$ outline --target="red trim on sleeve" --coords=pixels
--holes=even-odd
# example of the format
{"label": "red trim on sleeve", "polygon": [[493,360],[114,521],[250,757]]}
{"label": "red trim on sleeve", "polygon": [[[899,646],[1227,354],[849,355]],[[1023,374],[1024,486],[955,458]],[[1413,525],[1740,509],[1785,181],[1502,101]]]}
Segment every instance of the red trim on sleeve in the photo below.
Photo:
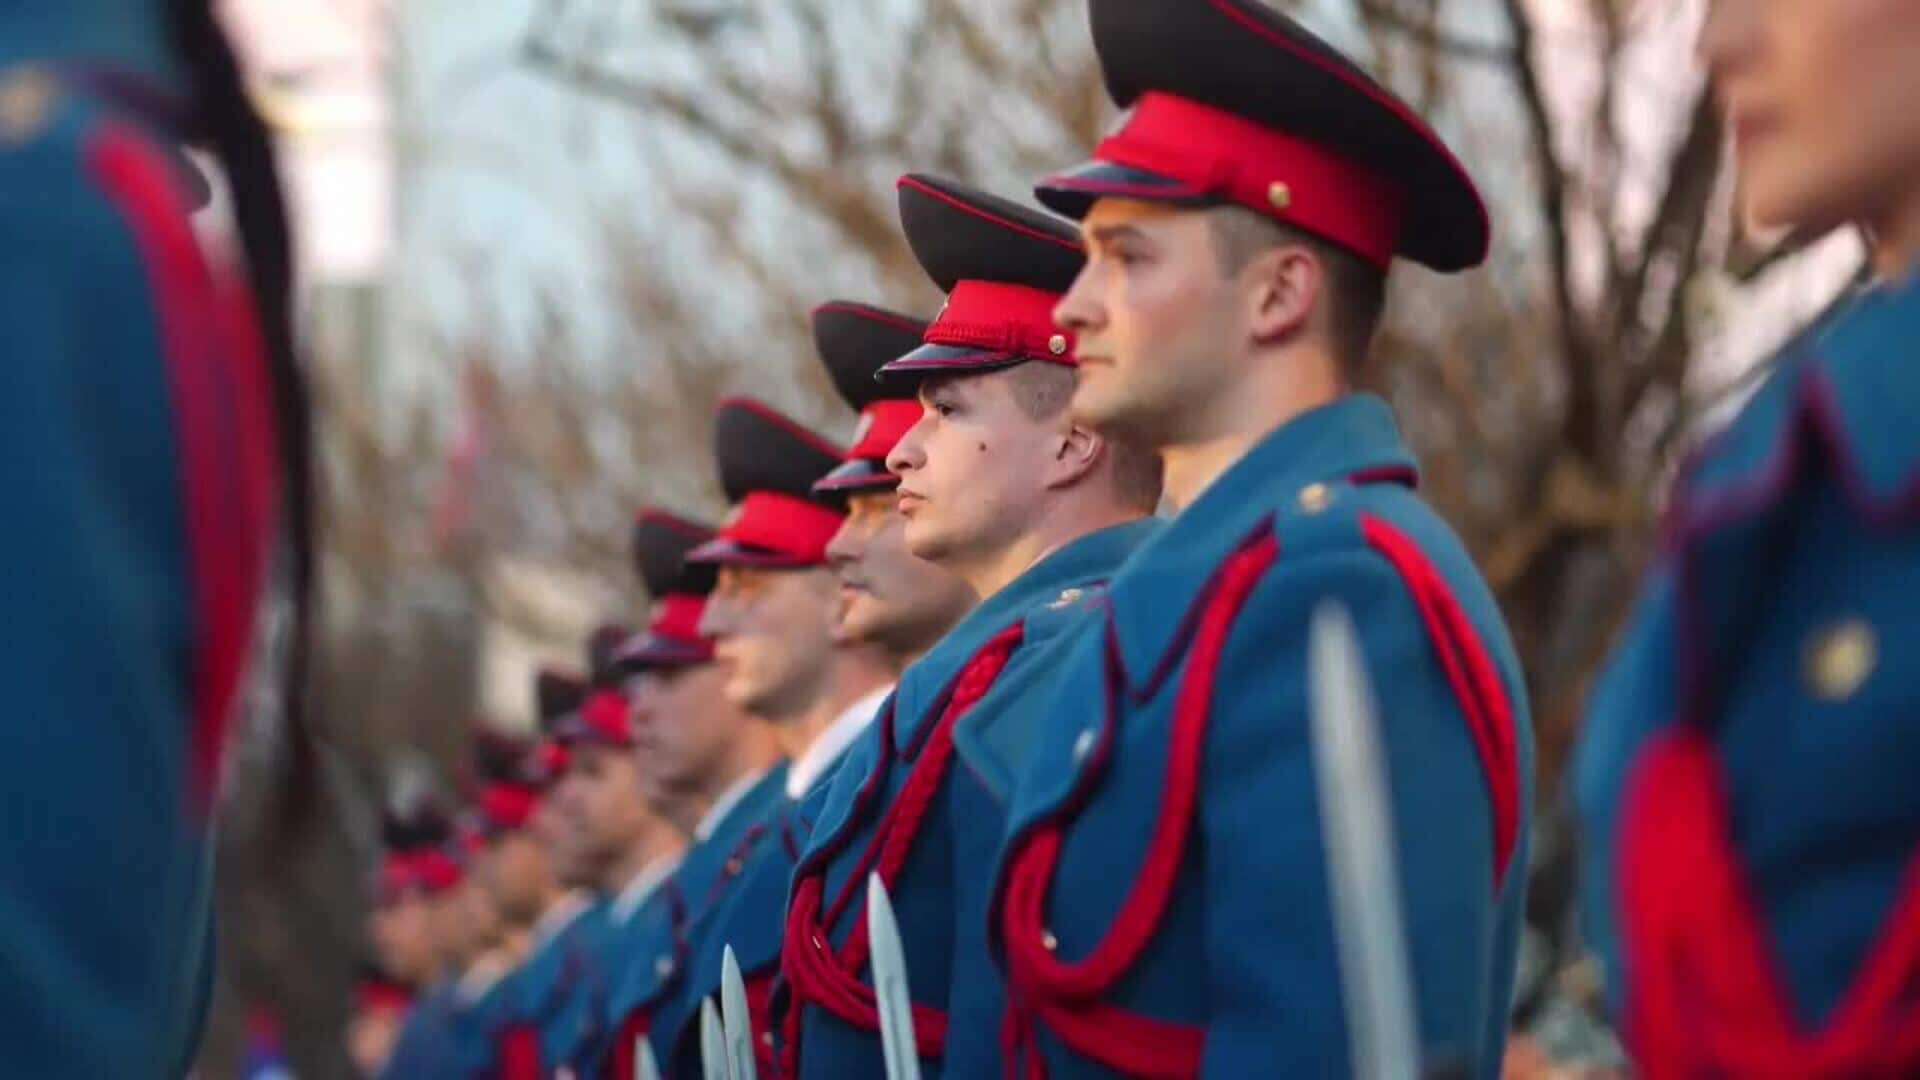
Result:
{"label": "red trim on sleeve", "polygon": [[1488,788],[1494,841],[1493,879],[1496,889],[1503,885],[1509,873],[1519,829],[1520,781],[1512,707],[1499,673],[1446,581],[1412,540],[1385,520],[1364,514],[1361,523],[1366,542],[1392,564],[1415,599],[1438,659],[1468,721]]}
{"label": "red trim on sleeve", "polygon": [[248,661],[258,603],[263,590],[278,493],[274,425],[264,366],[264,345],[244,291],[231,287],[224,296],[191,230],[186,207],[166,160],[141,136],[126,127],[104,123],[90,141],[86,154],[87,170],[130,227],[150,277],[172,392],[194,603],[192,791],[202,811],[210,805],[217,784],[227,725]]}

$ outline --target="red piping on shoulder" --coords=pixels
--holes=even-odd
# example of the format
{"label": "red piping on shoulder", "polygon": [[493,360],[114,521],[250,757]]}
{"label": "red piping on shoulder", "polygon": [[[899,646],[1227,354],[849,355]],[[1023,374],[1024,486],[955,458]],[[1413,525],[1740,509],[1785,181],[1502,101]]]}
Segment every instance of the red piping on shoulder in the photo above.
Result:
{"label": "red piping on shoulder", "polygon": [[217,283],[194,236],[169,166],[141,135],[110,122],[95,132],[86,149],[87,170],[132,231],[150,278],[172,392],[194,602],[192,793],[201,812],[211,806],[232,705],[247,666],[278,496],[274,428],[264,372],[264,347],[246,291]]}
{"label": "red piping on shoulder", "polygon": [[1449,586],[1412,539],[1383,519],[1364,514],[1360,520],[1367,544],[1391,563],[1414,597],[1439,662],[1468,721],[1488,788],[1494,843],[1493,883],[1498,890],[1509,875],[1519,827],[1520,780],[1512,708],[1498,671]]}

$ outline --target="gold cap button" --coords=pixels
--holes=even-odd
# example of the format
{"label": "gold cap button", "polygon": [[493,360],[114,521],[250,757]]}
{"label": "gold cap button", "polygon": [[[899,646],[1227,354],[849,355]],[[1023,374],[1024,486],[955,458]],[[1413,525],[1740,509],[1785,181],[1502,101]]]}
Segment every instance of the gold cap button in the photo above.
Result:
{"label": "gold cap button", "polygon": [[1331,504],[1333,496],[1332,490],[1325,483],[1313,483],[1302,489],[1298,495],[1298,501],[1301,508],[1305,513],[1312,515],[1321,513]]}
{"label": "gold cap button", "polygon": [[1055,356],[1064,355],[1068,347],[1067,338],[1061,334],[1056,334],[1051,336],[1048,342],[1049,351]]}
{"label": "gold cap button", "polygon": [[1817,699],[1829,702],[1841,702],[1853,697],[1877,668],[1878,654],[1877,636],[1871,624],[1855,616],[1822,628],[1810,637],[1803,657],[1804,677],[1811,694]]}
{"label": "gold cap button", "polygon": [[1267,193],[1268,202],[1276,211],[1284,211],[1290,208],[1291,202],[1291,194],[1290,187],[1284,182],[1275,181],[1269,185]]}

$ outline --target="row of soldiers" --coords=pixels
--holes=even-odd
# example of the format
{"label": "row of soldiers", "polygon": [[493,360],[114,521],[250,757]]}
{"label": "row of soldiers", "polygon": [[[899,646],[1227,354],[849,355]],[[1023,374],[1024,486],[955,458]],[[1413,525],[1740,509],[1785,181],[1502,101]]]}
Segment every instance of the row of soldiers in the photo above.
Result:
{"label": "row of soldiers", "polygon": [[[654,509],[640,514],[633,554],[655,607],[645,632],[597,641],[587,674],[540,681],[541,746],[496,755],[465,842],[407,837],[382,873],[376,937],[424,985],[383,1067],[389,1076],[1329,1076],[1498,1075],[1507,1038],[1532,826],[1534,745],[1522,668],[1490,590],[1454,532],[1420,497],[1418,466],[1386,404],[1358,390],[1395,258],[1453,273],[1487,257],[1489,217],[1469,173],[1416,113],[1310,31],[1254,0],[1090,0],[1094,46],[1123,121],[1087,164],[1040,181],[1042,212],[948,179],[910,173],[897,183],[900,226],[917,261],[948,301],[932,320],[841,300],[813,312],[818,357],[861,424],[846,449],[749,398],[719,406],[714,458],[732,514],[714,530]],[[1884,344],[1920,332],[1920,307],[1900,268],[1799,339],[1744,414],[1681,474],[1669,537],[1619,656],[1600,682],[1579,767],[1592,929],[1631,1048],[1650,1075],[1911,1075],[1920,1065],[1912,859],[1917,824],[1910,680],[1896,668],[1914,573],[1915,441],[1891,422],[1920,416],[1919,376],[1878,364]],[[1372,750],[1371,772],[1328,772],[1320,751],[1344,731]],[[752,1052],[714,1041],[710,1003],[737,990],[728,1032]],[[1708,35],[1768,32],[1717,6]],[[477,881],[501,925],[474,918],[462,880]],[[1360,676],[1327,689],[1341,642]],[[407,960],[405,921],[440,946]],[[1373,833],[1351,804],[1376,783]]]}

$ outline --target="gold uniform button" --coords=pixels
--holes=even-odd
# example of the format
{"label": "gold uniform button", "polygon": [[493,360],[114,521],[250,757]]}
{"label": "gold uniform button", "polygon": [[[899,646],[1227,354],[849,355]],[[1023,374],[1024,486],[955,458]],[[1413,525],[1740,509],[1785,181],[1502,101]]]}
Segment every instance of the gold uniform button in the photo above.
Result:
{"label": "gold uniform button", "polygon": [[1040,941],[1041,945],[1048,952],[1056,952],[1059,944],[1056,936],[1049,930],[1043,930],[1041,934]]}
{"label": "gold uniform button", "polygon": [[1863,619],[1852,617],[1823,628],[1810,637],[1803,658],[1803,674],[1810,693],[1817,699],[1829,702],[1842,702],[1856,694],[1875,670],[1878,660],[1877,636],[1873,626]]}
{"label": "gold uniform button", "polygon": [[1333,498],[1333,493],[1330,487],[1323,483],[1313,483],[1302,489],[1298,495],[1298,502],[1302,510],[1309,515],[1316,515],[1327,509]]}
{"label": "gold uniform button", "polygon": [[1283,182],[1275,181],[1269,185],[1267,193],[1268,202],[1275,211],[1285,211],[1291,207],[1291,191],[1289,185]]}
{"label": "gold uniform button", "polygon": [[1062,610],[1080,601],[1084,595],[1083,589],[1075,588],[1067,588],[1060,593],[1057,598],[1047,606],[1052,610]]}
{"label": "gold uniform button", "polygon": [[668,956],[662,955],[656,959],[654,967],[657,977],[663,980],[672,974],[674,966],[673,960]]}
{"label": "gold uniform button", "polygon": [[1065,336],[1061,334],[1055,334],[1048,340],[1048,346],[1050,353],[1056,356],[1064,355],[1068,347],[1068,342]]}

